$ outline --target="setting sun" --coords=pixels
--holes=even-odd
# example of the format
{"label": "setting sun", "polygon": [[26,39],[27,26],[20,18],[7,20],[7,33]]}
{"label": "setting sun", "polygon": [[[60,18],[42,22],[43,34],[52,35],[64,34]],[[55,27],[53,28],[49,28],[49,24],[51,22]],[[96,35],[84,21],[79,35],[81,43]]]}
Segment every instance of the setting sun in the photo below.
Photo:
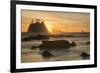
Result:
{"label": "setting sun", "polygon": [[51,31],[53,30],[53,26],[50,24],[53,24],[49,22],[45,22],[45,25],[50,33],[54,33]]}

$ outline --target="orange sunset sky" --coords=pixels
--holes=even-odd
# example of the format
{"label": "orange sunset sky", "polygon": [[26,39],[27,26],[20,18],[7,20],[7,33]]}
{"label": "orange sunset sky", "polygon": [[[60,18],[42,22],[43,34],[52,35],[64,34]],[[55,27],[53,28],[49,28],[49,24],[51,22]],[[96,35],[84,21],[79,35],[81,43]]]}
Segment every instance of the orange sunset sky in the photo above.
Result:
{"label": "orange sunset sky", "polygon": [[89,32],[90,30],[90,14],[88,13],[82,13],[68,12],[59,12],[45,11],[41,11],[27,10],[21,10],[21,20],[22,28],[21,32],[27,32],[29,26],[32,20],[33,19],[40,18],[38,19],[43,20],[49,32],[52,33],[56,31],[59,32],[82,32],[80,31]]}

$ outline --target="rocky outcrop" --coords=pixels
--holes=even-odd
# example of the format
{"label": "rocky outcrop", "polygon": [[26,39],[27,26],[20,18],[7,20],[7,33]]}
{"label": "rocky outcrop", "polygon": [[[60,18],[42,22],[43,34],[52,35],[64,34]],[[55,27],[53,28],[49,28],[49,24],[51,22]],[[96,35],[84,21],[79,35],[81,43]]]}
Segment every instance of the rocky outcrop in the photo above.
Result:
{"label": "rocky outcrop", "polygon": [[41,54],[43,58],[47,58],[55,56],[48,51],[46,50],[41,53]]}
{"label": "rocky outcrop", "polygon": [[31,49],[40,48],[41,50],[44,49],[58,49],[67,48],[68,50],[68,48],[77,46],[78,45],[74,42],[71,43],[67,40],[60,40],[48,41],[44,40],[46,41],[42,41],[42,44],[38,46],[32,46]]}
{"label": "rocky outcrop", "polygon": [[65,40],[57,40],[53,41],[42,41],[42,43],[39,47],[44,49],[45,48],[49,49],[50,48],[55,48],[53,49],[60,48],[69,48],[70,46],[70,45],[69,41]]}

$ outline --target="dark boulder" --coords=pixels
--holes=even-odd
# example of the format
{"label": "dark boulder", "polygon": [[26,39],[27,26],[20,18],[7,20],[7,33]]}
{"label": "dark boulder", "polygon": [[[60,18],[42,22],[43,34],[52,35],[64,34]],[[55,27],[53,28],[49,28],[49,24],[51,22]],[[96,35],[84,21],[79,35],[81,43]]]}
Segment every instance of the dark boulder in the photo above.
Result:
{"label": "dark boulder", "polygon": [[90,44],[90,41],[89,41],[87,42],[86,43],[86,44]]}
{"label": "dark boulder", "polygon": [[54,41],[42,41],[42,44],[38,47],[43,48],[48,48],[46,49],[53,48],[55,49],[58,48],[56,49],[61,48],[69,48],[70,46],[70,45],[69,41],[65,40],[56,40]]}
{"label": "dark boulder", "polygon": [[85,59],[90,57],[90,55],[85,52],[82,52],[80,56]]}
{"label": "dark boulder", "polygon": [[73,47],[78,45],[74,42],[71,42],[70,46]]}
{"label": "dark boulder", "polygon": [[43,58],[47,58],[55,56],[53,55],[48,51],[46,50],[41,53]]}

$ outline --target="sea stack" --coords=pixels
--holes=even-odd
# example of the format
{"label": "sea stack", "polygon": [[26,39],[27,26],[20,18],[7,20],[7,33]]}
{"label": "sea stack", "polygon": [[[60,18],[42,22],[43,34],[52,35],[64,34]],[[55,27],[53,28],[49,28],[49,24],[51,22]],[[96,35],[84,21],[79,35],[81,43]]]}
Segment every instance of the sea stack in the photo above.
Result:
{"label": "sea stack", "polygon": [[48,31],[43,20],[42,22],[40,19],[36,19],[35,22],[33,19],[29,26],[28,31],[29,33],[40,34],[48,34]]}

